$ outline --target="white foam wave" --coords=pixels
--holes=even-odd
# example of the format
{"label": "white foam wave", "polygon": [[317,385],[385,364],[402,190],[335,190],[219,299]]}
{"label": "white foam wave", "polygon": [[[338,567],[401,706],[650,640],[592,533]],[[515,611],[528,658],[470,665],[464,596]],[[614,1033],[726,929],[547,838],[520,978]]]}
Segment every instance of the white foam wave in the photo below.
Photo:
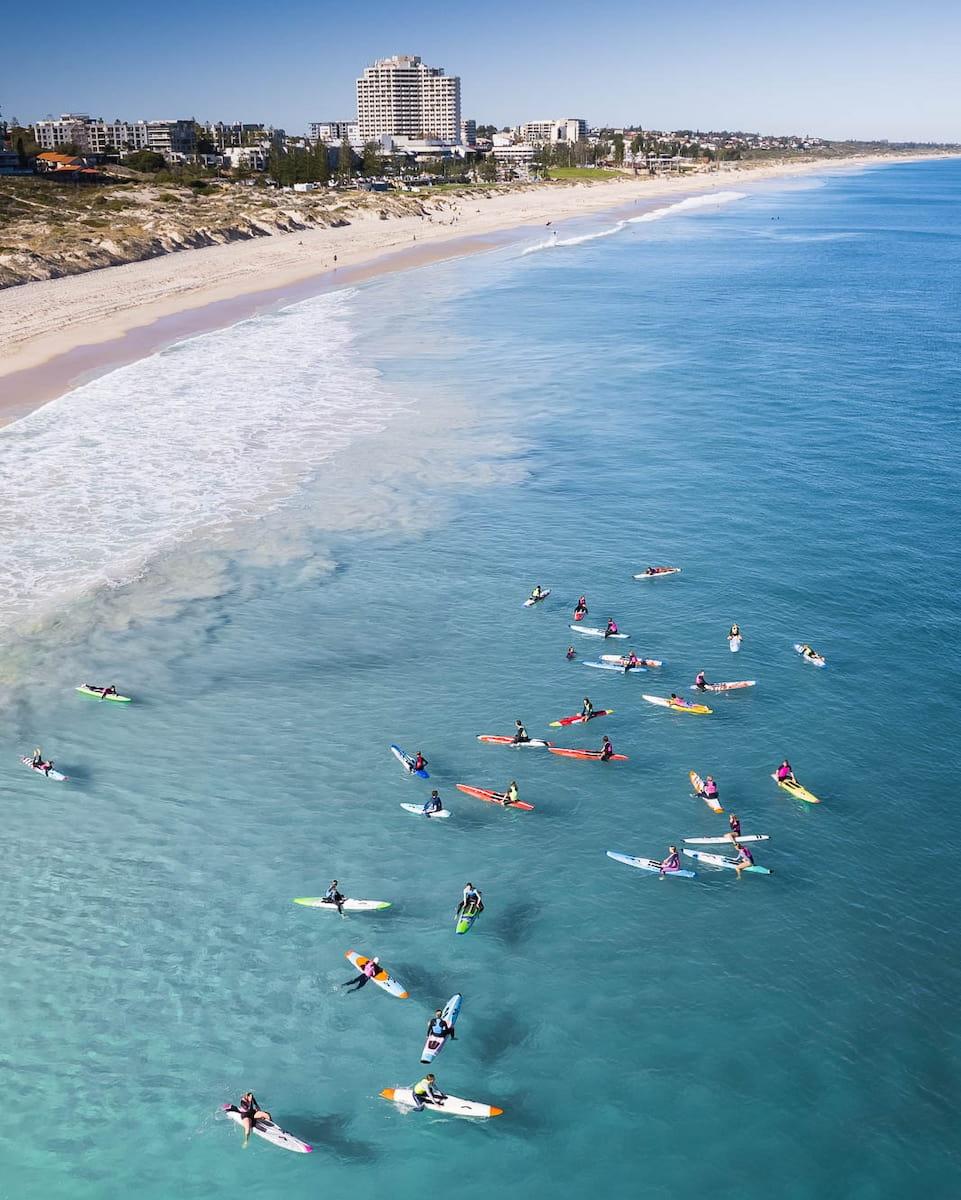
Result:
{"label": "white foam wave", "polygon": [[360,436],[381,429],[405,403],[385,386],[379,373],[357,361],[350,321],[356,295],[343,293],[315,299],[184,342],[85,385],[0,431],[0,629],[22,632],[36,626],[74,596],[137,579],[153,558],[189,538],[217,532],[279,506],[318,463]]}
{"label": "white foam wave", "polygon": [[629,219],[629,223],[640,223],[658,220],[684,212],[688,212],[730,203],[745,198],[747,194],[733,191],[722,191],[690,197],[665,207],[651,211]]}
{"label": "white foam wave", "polygon": [[576,245],[602,238],[612,236],[624,229],[626,221],[619,221],[615,225],[599,231],[565,238],[554,236],[546,241],[525,249],[521,254],[525,255],[562,246],[567,247]]}

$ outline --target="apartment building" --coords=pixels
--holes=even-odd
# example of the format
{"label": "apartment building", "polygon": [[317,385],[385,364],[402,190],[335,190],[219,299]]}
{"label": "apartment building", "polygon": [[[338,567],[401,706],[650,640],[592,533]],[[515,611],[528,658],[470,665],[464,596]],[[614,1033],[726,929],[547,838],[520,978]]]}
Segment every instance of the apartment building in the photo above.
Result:
{"label": "apartment building", "polygon": [[351,145],[361,145],[358,125],[358,121],[329,121],[327,122],[310,122],[309,127],[309,137],[312,142],[323,141],[329,145],[335,143],[340,143],[346,138]]}
{"label": "apartment building", "polygon": [[34,134],[43,151],[52,151],[58,145],[73,143],[85,154],[100,154],[109,150],[126,151],[147,149],[156,150],[169,159],[172,155],[186,156],[195,153],[196,143],[193,120],[125,122],[121,121],[106,122],[101,118],[92,118],[86,114],[63,114],[57,119],[42,120],[34,123]]}
{"label": "apartment building", "polygon": [[587,120],[572,118],[559,119],[528,122],[520,126],[520,136],[522,140],[532,145],[554,144],[560,142],[572,143],[587,138]]}
{"label": "apartment building", "polygon": [[433,138],[459,144],[461,136],[460,77],[446,76],[442,68],[429,67],[416,56],[396,55],[368,66],[357,83],[358,125],[359,137],[362,142],[377,140],[385,135],[418,139]]}

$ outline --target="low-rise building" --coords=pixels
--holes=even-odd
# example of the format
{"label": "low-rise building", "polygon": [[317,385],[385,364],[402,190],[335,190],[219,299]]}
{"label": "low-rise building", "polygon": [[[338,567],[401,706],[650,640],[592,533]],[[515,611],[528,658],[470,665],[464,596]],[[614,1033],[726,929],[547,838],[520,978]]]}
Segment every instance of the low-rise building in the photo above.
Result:
{"label": "low-rise building", "polygon": [[323,141],[328,144],[340,143],[346,138],[352,146],[361,144],[360,139],[358,121],[340,121],[310,122],[309,127],[309,136],[312,141]]}
{"label": "low-rise building", "polygon": [[527,122],[520,126],[519,133],[522,140],[532,145],[554,144],[560,142],[576,142],[587,137],[587,120],[575,118],[564,118],[562,119],[544,120]]}

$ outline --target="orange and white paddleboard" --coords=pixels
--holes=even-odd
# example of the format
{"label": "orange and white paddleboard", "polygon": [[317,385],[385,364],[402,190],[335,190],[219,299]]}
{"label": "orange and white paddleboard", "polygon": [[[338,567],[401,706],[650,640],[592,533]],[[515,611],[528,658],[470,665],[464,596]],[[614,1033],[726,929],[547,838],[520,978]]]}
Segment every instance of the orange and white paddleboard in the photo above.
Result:
{"label": "orange and white paddleboard", "polygon": [[[370,977],[372,981],[390,994],[398,998],[408,998],[408,992],[399,982],[391,978],[384,969],[380,968],[377,973]],[[371,959],[354,951],[349,951],[344,955],[360,972]]]}
{"label": "orange and white paddleboard", "polygon": [[[442,1102],[425,1103],[425,1108],[431,1111],[460,1116],[485,1118],[500,1115],[505,1111],[497,1106],[461,1099],[448,1095]],[[402,1088],[384,1088],[380,1094],[384,1098],[407,1107],[416,1107],[411,1087]]]}
{"label": "orange and white paddleboard", "polygon": [[723,813],[723,808],[719,806],[718,801],[716,797],[713,798],[703,795],[704,782],[696,772],[692,770],[689,774],[690,781],[696,795],[703,799],[708,806],[716,813]]}

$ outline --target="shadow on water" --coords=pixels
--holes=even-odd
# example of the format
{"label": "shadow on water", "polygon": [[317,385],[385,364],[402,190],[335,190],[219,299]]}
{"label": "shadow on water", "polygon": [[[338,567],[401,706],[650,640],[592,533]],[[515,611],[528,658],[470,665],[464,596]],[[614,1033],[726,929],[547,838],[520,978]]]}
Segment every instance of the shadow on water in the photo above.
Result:
{"label": "shadow on water", "polygon": [[284,1122],[296,1135],[313,1147],[314,1152],[325,1152],[351,1164],[371,1163],[381,1157],[373,1144],[350,1136],[348,1132],[349,1118],[343,1114],[333,1113],[329,1115],[303,1119],[292,1117]]}
{"label": "shadow on water", "polygon": [[509,907],[498,913],[495,931],[497,938],[507,946],[530,945],[536,927],[543,918],[543,906],[539,904],[526,904]]}
{"label": "shadow on water", "polygon": [[472,1045],[481,1061],[486,1065],[490,1065],[505,1057],[517,1053],[529,1039],[532,1031],[530,1024],[508,1012],[486,1023],[482,1036],[472,1038]]}

